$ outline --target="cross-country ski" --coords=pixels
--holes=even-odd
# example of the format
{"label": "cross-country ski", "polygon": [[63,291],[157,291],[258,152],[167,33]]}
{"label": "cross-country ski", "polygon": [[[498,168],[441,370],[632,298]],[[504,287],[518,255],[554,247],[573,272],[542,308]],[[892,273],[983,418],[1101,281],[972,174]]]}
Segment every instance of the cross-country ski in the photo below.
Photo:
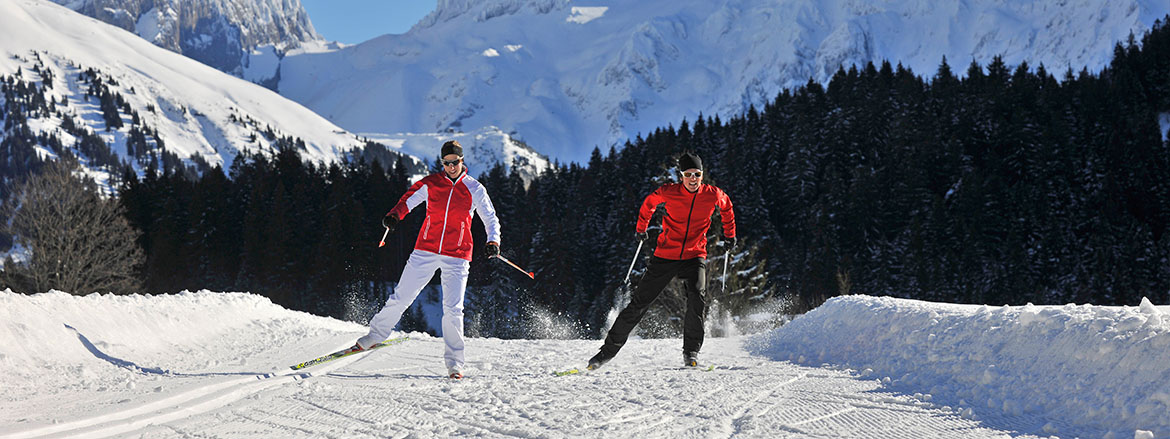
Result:
{"label": "cross-country ski", "polygon": [[290,370],[299,370],[314,366],[331,361],[353,355],[370,351],[391,345],[397,344],[407,340],[409,337],[397,337],[380,342],[364,350],[356,350],[349,348],[310,360],[290,366]]}

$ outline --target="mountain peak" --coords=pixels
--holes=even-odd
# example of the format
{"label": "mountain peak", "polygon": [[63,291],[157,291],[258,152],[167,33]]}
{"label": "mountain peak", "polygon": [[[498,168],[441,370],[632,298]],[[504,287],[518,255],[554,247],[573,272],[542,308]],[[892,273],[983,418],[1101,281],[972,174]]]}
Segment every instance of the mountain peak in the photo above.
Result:
{"label": "mountain peak", "polygon": [[1108,65],[1114,45],[1150,29],[1155,20],[1170,13],[1170,3],[1160,0],[1070,0],[1061,3],[996,0],[789,1],[759,0],[648,0],[637,2],[605,0],[440,0],[436,9],[406,34],[376,39],[327,53],[291,54],[281,59],[279,91],[351,131],[366,133],[472,131],[492,125],[558,160],[584,162],[594,147],[607,147],[701,114],[733,117],[772,101],[782,91],[815,82],[826,84],[839,69],[887,61],[931,78],[944,57],[961,66],[973,61],[985,66],[998,55],[1009,65],[1045,66],[1051,71],[1096,71]]}
{"label": "mountain peak", "polygon": [[281,51],[295,48],[306,42],[320,40],[299,0],[51,0],[75,11],[132,32],[159,46],[187,56],[226,72],[241,76],[244,59],[249,51],[259,46],[271,45]]}
{"label": "mountain peak", "polygon": [[520,13],[547,14],[554,11],[568,9],[570,0],[438,0],[435,10],[420,21],[414,28],[426,28],[438,23],[446,22],[461,16],[472,16],[474,22],[484,22],[500,16],[514,15]]}

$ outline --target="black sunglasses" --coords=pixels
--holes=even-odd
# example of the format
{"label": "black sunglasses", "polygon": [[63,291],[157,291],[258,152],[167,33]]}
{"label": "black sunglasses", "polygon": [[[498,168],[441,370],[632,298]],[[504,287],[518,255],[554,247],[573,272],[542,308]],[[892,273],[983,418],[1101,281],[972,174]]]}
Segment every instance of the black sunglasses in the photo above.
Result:
{"label": "black sunglasses", "polygon": [[461,157],[460,159],[456,159],[452,161],[442,160],[441,159],[441,163],[445,166],[453,166],[458,164],[462,161]]}

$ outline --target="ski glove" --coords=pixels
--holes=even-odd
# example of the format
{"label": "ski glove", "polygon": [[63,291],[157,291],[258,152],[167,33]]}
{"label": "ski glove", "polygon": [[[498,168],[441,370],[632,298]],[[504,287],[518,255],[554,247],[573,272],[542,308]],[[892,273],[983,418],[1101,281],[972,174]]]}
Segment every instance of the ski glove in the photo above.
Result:
{"label": "ski glove", "polygon": [[726,245],[729,249],[731,248],[735,248],[737,243],[737,238],[735,237],[725,237],[726,236],[722,237],[722,239],[726,244]]}
{"label": "ski glove", "polygon": [[648,237],[648,236],[647,232],[636,232],[635,234],[635,238],[639,241],[645,241]]}
{"label": "ski glove", "polygon": [[391,231],[393,231],[399,220],[397,217],[392,214],[388,214],[382,218],[382,223],[385,227]]}
{"label": "ski glove", "polygon": [[488,258],[499,256],[500,253],[499,244],[494,242],[488,242],[486,246],[486,253]]}

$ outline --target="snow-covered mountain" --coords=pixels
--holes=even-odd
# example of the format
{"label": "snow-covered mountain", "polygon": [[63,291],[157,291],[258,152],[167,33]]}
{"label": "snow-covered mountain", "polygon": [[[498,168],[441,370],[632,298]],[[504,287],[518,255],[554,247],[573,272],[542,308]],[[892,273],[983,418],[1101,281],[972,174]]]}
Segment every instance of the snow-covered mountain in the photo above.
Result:
{"label": "snow-covered mountain", "polygon": [[320,40],[299,0],[51,0],[79,12],[134,33],[159,46],[180,53],[227,72],[240,76],[248,65],[248,55],[254,51],[272,51],[280,53],[307,42]]}
{"label": "snow-covered mountain", "polygon": [[961,74],[972,60],[985,65],[999,54],[1010,65],[1043,65],[1051,72],[1098,70],[1110,61],[1114,45],[1149,29],[1156,20],[1170,14],[1170,2],[1159,0],[888,0],[645,0],[439,0],[437,9],[404,35],[386,35],[346,48],[313,47],[290,51],[282,60],[271,59],[253,80],[279,75],[278,91],[352,132],[374,133],[471,131],[493,125],[558,159],[584,162],[594,146],[606,147],[701,114],[731,116],[773,100],[779,91],[814,81],[827,82],[839,67],[890,60],[929,78],[944,58]]}
{"label": "snow-covered mountain", "polygon": [[[0,102],[0,107],[40,105],[39,110],[28,110],[27,123],[41,156],[58,154],[43,139],[56,138],[92,169],[118,170],[110,161],[129,161],[139,172],[165,154],[183,160],[188,166],[217,165],[227,168],[240,152],[271,152],[281,137],[302,140],[301,154],[310,162],[333,162],[363,146],[370,137],[354,135],[299,104],[254,83],[229,75],[185,56],[160,48],[126,31],[95,20],[45,0],[12,0],[0,2],[0,75],[28,85],[17,102]],[[416,154],[415,173],[425,171],[443,141],[454,138],[469,146],[468,162],[474,170],[485,171],[494,163],[520,163],[523,174],[532,175],[547,166],[547,160],[493,127],[485,127],[475,131],[424,136],[379,134],[376,139],[392,153]],[[94,137],[109,148],[113,157],[97,158],[93,152]],[[0,140],[17,133],[0,131]]]}
{"label": "snow-covered mountain", "polygon": [[[12,76],[36,86],[46,101],[53,101],[56,112],[35,112],[28,125],[35,131],[59,136],[66,147],[79,143],[80,138],[62,125],[78,125],[101,138],[117,155],[143,168],[133,157],[143,154],[143,145],[131,151],[127,141],[138,136],[130,130],[145,131],[147,147],[159,147],[181,158],[227,167],[239,152],[271,150],[275,137],[294,137],[305,141],[304,157],[317,162],[337,160],[343,154],[361,146],[364,142],[311,111],[260,86],[232,76],[181,55],[153,45],[135,35],[43,0],[8,0],[0,3],[0,75]],[[118,95],[123,103],[113,109],[115,119],[106,118],[98,94]]]}
{"label": "snow-covered mountain", "polygon": [[631,437],[661,439],[684,437],[817,438],[1164,438],[1170,435],[1170,398],[1166,385],[1170,361],[1170,308],[1145,301],[1139,308],[1082,305],[1003,307],[934,303],[864,296],[837,297],[782,327],[756,336],[708,337],[700,359],[715,366],[711,371],[681,369],[680,339],[631,339],[615,359],[599,370],[557,377],[551,373],[581,366],[598,348],[600,340],[504,339],[468,337],[466,378],[456,383],[444,378],[443,339],[415,332],[399,344],[298,371],[286,367],[349,346],[367,330],[363,325],[290,311],[252,294],[199,292],[149,296],[69,295],[60,291],[27,296],[0,289],[0,436],[8,438],[75,437],[334,437],[357,438],[478,436],[487,437]]}

